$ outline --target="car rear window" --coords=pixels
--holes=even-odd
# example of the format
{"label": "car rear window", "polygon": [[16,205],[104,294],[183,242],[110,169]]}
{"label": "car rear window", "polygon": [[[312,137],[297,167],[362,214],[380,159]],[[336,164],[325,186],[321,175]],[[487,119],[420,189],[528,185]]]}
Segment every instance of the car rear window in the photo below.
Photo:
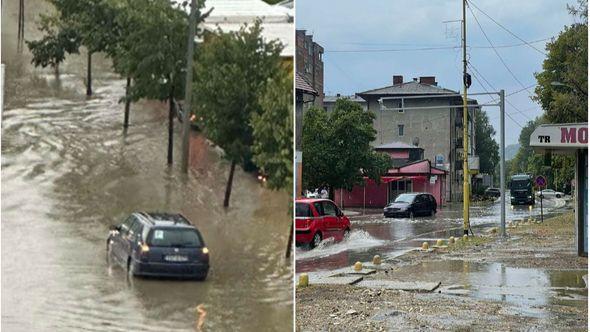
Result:
{"label": "car rear window", "polygon": [[312,216],[311,212],[310,205],[306,203],[296,203],[296,217],[310,217]]}
{"label": "car rear window", "polygon": [[202,242],[200,237],[198,233],[193,229],[182,229],[160,228],[156,228],[151,232],[148,242],[147,240],[148,245],[152,246],[161,247],[198,247],[202,246]]}

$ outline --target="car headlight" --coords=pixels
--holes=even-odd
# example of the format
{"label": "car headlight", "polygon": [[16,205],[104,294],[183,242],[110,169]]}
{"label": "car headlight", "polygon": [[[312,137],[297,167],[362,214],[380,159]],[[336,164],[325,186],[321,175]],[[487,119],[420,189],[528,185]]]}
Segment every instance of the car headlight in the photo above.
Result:
{"label": "car headlight", "polygon": [[531,199],[533,197],[529,195],[528,198]]}
{"label": "car headlight", "polygon": [[514,199],[515,197],[514,196],[510,196],[510,199]]}

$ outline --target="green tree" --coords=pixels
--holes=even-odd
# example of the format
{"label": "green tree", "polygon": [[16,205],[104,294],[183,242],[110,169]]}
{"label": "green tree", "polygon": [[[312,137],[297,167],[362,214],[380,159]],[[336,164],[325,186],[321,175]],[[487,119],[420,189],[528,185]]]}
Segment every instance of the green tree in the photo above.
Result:
{"label": "green tree", "polygon": [[579,9],[568,6],[571,13],[582,18],[582,22],[573,24],[565,28],[556,39],[547,44],[548,55],[543,64],[543,70],[535,75],[538,83],[533,100],[538,101],[544,110],[546,119],[552,123],[588,122],[588,81],[588,33],[587,10],[587,0],[579,1]]}
{"label": "green tree", "polygon": [[528,165],[529,161],[529,157],[534,154],[533,150],[530,146],[530,136],[536,127],[546,122],[543,117],[538,117],[533,120],[528,122],[522,129],[518,139],[520,147],[516,155],[512,161],[511,165],[510,174],[515,174],[527,172]]}
{"label": "green tree", "polygon": [[352,190],[353,186],[362,184],[365,176],[379,183],[381,177],[391,166],[390,156],[375,152],[370,144],[375,139],[376,133],[373,124],[374,114],[363,110],[358,104],[346,99],[338,99],[333,112],[329,115],[323,110],[316,108],[312,108],[305,113],[303,121],[302,146],[302,152],[304,161],[302,180],[305,188],[315,188],[327,184],[330,188],[330,194],[333,198],[333,190],[337,188]]}
{"label": "green tree", "polygon": [[475,147],[476,153],[479,157],[480,161],[480,170],[482,173],[495,174],[496,165],[498,165],[500,159],[499,154],[499,145],[493,138],[496,133],[489,121],[489,119],[486,113],[480,109],[476,109],[475,114],[475,139],[476,145]]}
{"label": "green tree", "polygon": [[56,75],[59,75],[59,66],[65,59],[66,54],[78,53],[80,42],[80,36],[73,28],[66,25],[61,24],[57,16],[41,15],[38,29],[45,34],[40,40],[34,41],[26,41],[27,46],[33,55],[32,62],[35,67],[45,67],[49,66],[54,69]]}
{"label": "green tree", "polygon": [[530,145],[530,136],[536,127],[547,123],[547,120],[542,116],[527,123],[521,131],[519,138],[520,149],[510,164],[508,175],[512,175],[520,173],[528,173],[535,176],[540,175],[547,177],[548,187],[554,187],[555,190],[563,190],[565,185],[569,184],[569,181],[574,178],[575,162],[574,156],[562,155],[552,155],[549,161],[545,156],[534,152]]}
{"label": "green tree", "polygon": [[293,77],[286,72],[278,72],[278,76],[269,81],[260,101],[262,113],[252,113],[253,143],[252,149],[254,162],[268,178],[267,185],[270,189],[292,191],[293,179]]}
{"label": "green tree", "polygon": [[119,27],[115,24],[118,13],[117,8],[113,5],[117,0],[49,0],[56,8],[61,25],[73,30],[78,34],[81,45],[85,46],[87,50],[87,95],[92,95],[92,72],[91,68],[92,60],[92,54],[98,52],[106,52],[110,55],[109,51],[111,47],[115,47],[120,31]]}
{"label": "green tree", "polygon": [[[274,190],[284,190],[292,194],[293,185],[293,76],[284,71],[278,71],[276,77],[269,81],[260,101],[262,112],[252,114],[253,142],[252,148],[254,161],[262,173],[268,176],[267,186]],[[285,257],[289,257],[291,252],[293,232],[293,220],[291,223]]]}
{"label": "green tree", "polygon": [[262,113],[261,97],[264,93],[269,79],[276,77],[278,71],[285,70],[281,65],[280,54],[283,46],[277,41],[266,42],[262,40],[260,22],[256,22],[252,27],[243,26],[238,32],[224,33],[219,31],[215,34],[209,35],[205,43],[198,49],[195,79],[195,111],[198,117],[203,117],[205,134],[225,151],[225,156],[231,163],[223,206],[228,207],[235,168],[238,163],[244,165],[249,162],[252,155],[251,149],[254,142],[253,129],[250,123],[253,115]]}
{"label": "green tree", "polygon": [[[168,165],[173,163],[173,145],[174,119],[176,115],[176,100],[184,97],[184,85],[186,65],[186,54],[188,22],[188,14],[179,6],[172,6],[168,0],[155,0],[148,2],[136,0],[128,0],[124,6],[117,7],[119,13],[114,24],[125,31],[117,41],[113,47],[107,48],[113,57],[114,66],[117,72],[127,76],[128,90],[125,101],[136,101],[140,99],[151,99],[168,102],[168,144],[167,159]],[[126,106],[126,123],[128,120],[128,111]]]}

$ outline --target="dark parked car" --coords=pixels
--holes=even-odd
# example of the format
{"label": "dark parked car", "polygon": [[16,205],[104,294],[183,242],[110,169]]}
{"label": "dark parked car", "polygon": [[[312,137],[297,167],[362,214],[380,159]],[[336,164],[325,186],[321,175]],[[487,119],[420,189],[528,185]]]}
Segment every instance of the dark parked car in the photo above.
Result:
{"label": "dark parked car", "polygon": [[395,201],[387,205],[384,209],[384,217],[407,217],[414,218],[414,216],[423,215],[431,216],[435,214],[437,210],[437,204],[434,196],[428,193],[406,193],[398,196]]}
{"label": "dark parked car", "polygon": [[200,280],[206,280],[209,267],[209,252],[199,231],[181,214],[159,213],[150,213],[139,212],[131,214],[122,224],[112,226],[107,242],[107,258],[116,262],[126,269],[129,276],[148,276],[190,278]]}
{"label": "dark parked car", "polygon": [[484,197],[489,198],[496,198],[501,196],[501,193],[499,188],[487,188],[484,192]]}

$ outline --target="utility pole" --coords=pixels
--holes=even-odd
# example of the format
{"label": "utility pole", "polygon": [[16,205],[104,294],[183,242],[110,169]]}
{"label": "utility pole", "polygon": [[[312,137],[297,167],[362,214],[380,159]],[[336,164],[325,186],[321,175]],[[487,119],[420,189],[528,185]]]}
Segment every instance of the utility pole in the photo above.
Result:
{"label": "utility pole", "polygon": [[502,89],[500,92],[500,137],[501,141],[500,146],[500,177],[501,199],[501,235],[503,238],[506,237],[506,230],[505,219],[506,215],[505,210],[505,91]]}
{"label": "utility pole", "polygon": [[190,134],[190,114],[191,108],[192,86],[193,63],[194,45],[195,43],[196,19],[198,11],[196,0],[191,0],[191,9],[189,17],[189,30],[188,39],[187,62],[186,77],[185,92],[183,117],[182,128],[183,126],[182,135],[183,133],[182,144],[182,173],[188,173]]}
{"label": "utility pole", "polygon": [[462,37],[463,59],[463,217],[464,221],[463,222],[464,234],[468,235],[470,226],[469,221],[469,182],[468,151],[468,117],[467,94],[467,90],[470,84],[470,77],[467,71],[466,42],[466,0],[462,0],[462,11],[463,15],[462,26]]}

